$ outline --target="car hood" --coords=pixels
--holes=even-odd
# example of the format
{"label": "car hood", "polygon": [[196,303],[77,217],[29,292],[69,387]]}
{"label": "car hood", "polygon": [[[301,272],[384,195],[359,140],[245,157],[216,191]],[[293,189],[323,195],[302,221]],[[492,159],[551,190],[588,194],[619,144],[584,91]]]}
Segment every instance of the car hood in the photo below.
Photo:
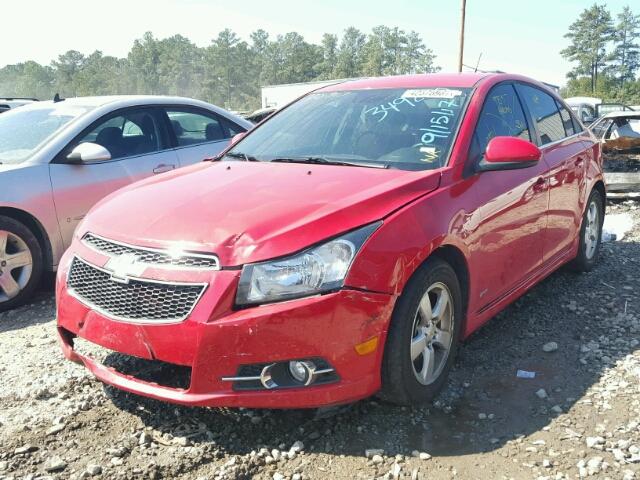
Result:
{"label": "car hood", "polygon": [[0,163],[0,174],[2,173],[27,167],[29,165],[25,163],[15,164],[6,164]]}
{"label": "car hood", "polygon": [[222,266],[236,266],[289,254],[341,233],[383,218],[395,210],[438,187],[440,172],[417,172],[344,166],[248,162],[205,162],[133,184],[104,199],[89,213],[79,229],[80,236],[88,231],[112,239],[135,245],[160,248],[178,248],[188,251],[212,252],[218,255]]}

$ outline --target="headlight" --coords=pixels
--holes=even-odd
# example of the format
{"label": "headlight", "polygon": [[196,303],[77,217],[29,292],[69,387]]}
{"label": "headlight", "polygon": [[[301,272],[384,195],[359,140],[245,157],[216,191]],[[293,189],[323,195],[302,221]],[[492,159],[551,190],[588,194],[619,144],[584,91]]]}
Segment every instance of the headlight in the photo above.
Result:
{"label": "headlight", "polygon": [[354,258],[365,241],[382,223],[376,222],[289,257],[258,263],[245,265],[242,270],[236,298],[236,305],[247,305],[273,302],[306,296],[341,288]]}

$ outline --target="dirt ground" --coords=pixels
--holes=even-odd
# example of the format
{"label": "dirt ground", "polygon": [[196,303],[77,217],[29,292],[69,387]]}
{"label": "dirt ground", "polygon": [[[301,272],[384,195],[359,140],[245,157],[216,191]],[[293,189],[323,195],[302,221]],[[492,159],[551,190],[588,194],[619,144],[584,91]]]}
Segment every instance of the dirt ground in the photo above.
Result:
{"label": "dirt ground", "polygon": [[[487,324],[463,345],[447,388],[432,405],[411,409],[395,407],[370,398],[342,413],[319,421],[306,411],[263,411],[181,408],[122,393],[96,382],[82,367],[63,360],[54,335],[54,302],[50,284],[32,304],[0,316],[0,479],[72,478],[159,479],[367,479],[371,478],[488,479],[640,478],[640,210],[638,202],[609,204],[610,213],[628,212],[635,219],[635,228],[620,241],[604,244],[600,263],[591,273],[578,275],[562,269]],[[517,369],[535,372],[535,378],[517,378]]]}

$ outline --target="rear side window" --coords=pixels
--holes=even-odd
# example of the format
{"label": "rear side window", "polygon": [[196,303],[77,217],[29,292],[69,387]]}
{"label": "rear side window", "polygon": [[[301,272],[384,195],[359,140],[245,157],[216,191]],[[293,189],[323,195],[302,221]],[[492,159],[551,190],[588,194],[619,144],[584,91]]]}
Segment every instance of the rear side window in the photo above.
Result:
{"label": "rear side window", "polygon": [[573,121],[571,115],[567,109],[557,102],[556,103],[559,109],[566,136],[570,136],[575,133],[574,128]]}
{"label": "rear side window", "polygon": [[221,118],[221,121],[228,131],[229,136],[232,137],[238,133],[242,133],[246,131],[246,129],[241,127],[238,125],[224,118]]}
{"label": "rear side window", "polygon": [[504,83],[493,88],[485,100],[474,134],[474,140],[476,152],[474,156],[483,155],[490,140],[497,136],[509,136],[518,137],[530,141],[530,134],[522,107],[512,85]]}
{"label": "rear side window", "polygon": [[228,131],[224,126],[221,120],[215,114],[211,114],[207,112],[177,109],[167,109],[166,113],[168,115],[172,130],[175,135],[178,146],[188,146],[198,144],[223,140],[230,137]]}
{"label": "rear side window", "polygon": [[566,135],[562,119],[554,98],[548,94],[537,88],[527,85],[519,84],[517,88],[530,112],[536,125],[540,138],[541,145],[543,145],[563,139]]}

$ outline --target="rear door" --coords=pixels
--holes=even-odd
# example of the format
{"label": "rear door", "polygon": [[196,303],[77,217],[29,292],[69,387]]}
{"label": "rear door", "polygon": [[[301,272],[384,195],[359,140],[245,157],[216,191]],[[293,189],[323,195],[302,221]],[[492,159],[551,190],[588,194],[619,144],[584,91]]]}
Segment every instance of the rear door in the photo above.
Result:
{"label": "rear door", "polygon": [[546,179],[549,186],[549,204],[546,230],[543,249],[543,261],[548,262],[567,253],[572,245],[580,226],[582,215],[581,201],[585,187],[585,170],[587,162],[587,154],[579,132],[575,132],[575,127],[570,113],[564,106],[548,93],[530,84],[518,83],[517,90],[532,119],[536,134],[535,142],[539,145],[543,154],[542,161],[547,165]]}
{"label": "rear door", "polygon": [[206,158],[215,156],[228,146],[231,138],[236,134],[246,130],[221,116],[207,110],[190,106],[177,106],[175,107],[165,107],[165,111],[170,133],[172,135],[175,148],[181,166],[187,165],[201,161]]}
{"label": "rear door", "polygon": [[[50,175],[57,216],[65,245],[69,245],[76,226],[93,205],[108,194],[135,181],[176,168],[178,164],[176,153],[171,148],[163,119],[158,109],[147,107],[133,107],[114,112],[103,117],[95,122],[68,144],[50,165]],[[99,144],[106,148],[111,153],[111,160],[98,163],[74,164],[67,162],[66,157],[79,143],[91,142]]]}

